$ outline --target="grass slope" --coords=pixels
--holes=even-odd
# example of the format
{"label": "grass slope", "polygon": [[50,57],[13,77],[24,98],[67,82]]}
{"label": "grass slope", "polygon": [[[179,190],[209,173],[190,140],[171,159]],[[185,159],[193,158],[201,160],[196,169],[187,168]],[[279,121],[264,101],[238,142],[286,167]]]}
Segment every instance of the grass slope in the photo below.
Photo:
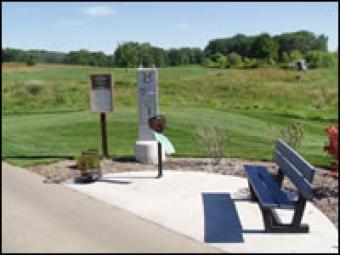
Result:
{"label": "grass slope", "polygon": [[[330,159],[322,149],[327,140],[327,136],[324,130],[325,125],[336,122],[338,117],[338,93],[337,70],[333,69],[315,70],[304,73],[274,69],[234,70],[210,69],[198,67],[184,67],[180,68],[165,68],[159,69],[160,108],[162,113],[166,115],[168,122],[166,134],[176,147],[176,156],[208,156],[207,151],[202,147],[196,131],[198,127],[208,124],[218,126],[225,129],[228,140],[225,153],[231,157],[271,160],[273,144],[272,140],[279,136],[277,129],[295,121],[301,121],[305,128],[305,136],[299,151],[311,162],[318,165],[329,165]],[[99,115],[88,112],[89,105],[87,77],[90,72],[113,72],[115,82],[116,112],[108,115],[109,151],[112,156],[133,155],[133,148],[137,135],[136,69],[116,69],[51,65],[40,65],[29,68],[22,66],[4,65],[3,69],[2,104],[2,126],[3,130],[2,141],[3,145],[2,156],[16,164],[27,165],[56,160],[63,156],[75,156],[82,150],[90,148],[101,149]],[[295,78],[300,74],[300,80]]]}

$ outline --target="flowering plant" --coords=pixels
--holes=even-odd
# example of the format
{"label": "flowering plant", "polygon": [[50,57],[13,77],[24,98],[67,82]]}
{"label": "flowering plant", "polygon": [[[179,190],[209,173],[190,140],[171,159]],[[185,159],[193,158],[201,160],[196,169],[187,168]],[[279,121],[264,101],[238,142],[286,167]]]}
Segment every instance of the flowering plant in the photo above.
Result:
{"label": "flowering plant", "polygon": [[336,125],[331,125],[326,127],[325,129],[328,134],[329,139],[329,143],[325,145],[324,149],[329,153],[334,160],[332,167],[332,171],[331,175],[335,177],[337,177],[338,165],[339,154],[338,147],[338,124]]}

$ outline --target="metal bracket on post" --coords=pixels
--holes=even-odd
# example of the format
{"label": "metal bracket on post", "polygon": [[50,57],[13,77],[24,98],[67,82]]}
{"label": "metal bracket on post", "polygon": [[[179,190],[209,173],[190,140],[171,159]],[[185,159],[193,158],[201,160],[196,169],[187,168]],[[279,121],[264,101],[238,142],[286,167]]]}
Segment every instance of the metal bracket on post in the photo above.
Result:
{"label": "metal bracket on post", "polygon": [[163,177],[162,176],[162,146],[160,142],[158,142],[158,173],[157,178]]}

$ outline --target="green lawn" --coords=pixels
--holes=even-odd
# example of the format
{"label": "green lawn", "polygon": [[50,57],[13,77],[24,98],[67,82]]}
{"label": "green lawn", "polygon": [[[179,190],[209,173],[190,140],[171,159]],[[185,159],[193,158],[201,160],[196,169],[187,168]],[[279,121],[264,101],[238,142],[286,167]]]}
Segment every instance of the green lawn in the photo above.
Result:
{"label": "green lawn", "polygon": [[[234,70],[210,69],[198,67],[159,68],[160,112],[167,117],[168,125],[165,133],[173,143],[178,157],[207,157],[208,155],[197,134],[197,128],[203,125],[213,125],[225,129],[228,137],[225,154],[230,157],[271,160],[273,145],[272,140],[279,136],[277,130],[281,127],[297,121],[301,122],[305,129],[305,135],[298,151],[314,164],[326,166],[330,164],[330,158],[322,149],[327,140],[327,136],[324,130],[324,126],[338,121],[338,91],[337,70],[333,69],[315,70],[303,73],[274,69]],[[136,69],[116,69],[85,67],[39,65],[29,70],[7,70],[3,65],[2,108],[2,157],[16,164],[27,165],[54,161],[63,156],[74,157],[83,150],[91,148],[101,149],[101,141],[99,115],[88,111],[89,103],[87,78],[89,73],[98,71],[102,72],[109,71],[114,74],[115,86],[116,111],[108,115],[109,151],[111,156],[133,155],[133,149],[137,134]],[[296,80],[296,75],[301,75],[300,79]]]}

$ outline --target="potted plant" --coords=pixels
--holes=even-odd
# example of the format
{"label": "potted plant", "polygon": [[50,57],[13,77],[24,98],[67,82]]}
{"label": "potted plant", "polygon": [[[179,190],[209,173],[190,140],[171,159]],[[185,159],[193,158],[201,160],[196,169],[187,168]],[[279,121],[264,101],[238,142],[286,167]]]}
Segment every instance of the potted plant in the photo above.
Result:
{"label": "potted plant", "polygon": [[91,150],[82,151],[81,155],[77,157],[77,169],[81,171],[81,175],[77,180],[83,183],[87,183],[96,181],[100,179],[102,174],[101,172],[100,161],[99,155],[97,150],[93,149],[89,149]]}

